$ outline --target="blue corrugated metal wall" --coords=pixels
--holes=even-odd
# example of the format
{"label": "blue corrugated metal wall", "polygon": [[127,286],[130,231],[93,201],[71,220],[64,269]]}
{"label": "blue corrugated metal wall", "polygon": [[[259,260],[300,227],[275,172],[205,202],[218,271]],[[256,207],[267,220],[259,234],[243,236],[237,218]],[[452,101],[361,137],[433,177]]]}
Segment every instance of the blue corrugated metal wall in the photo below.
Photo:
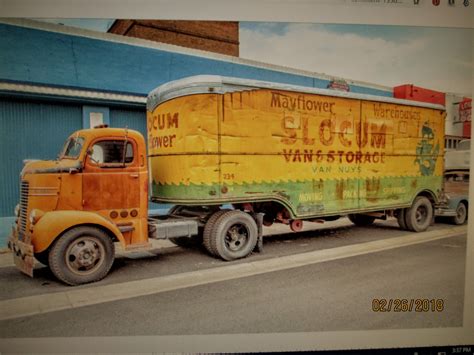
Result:
{"label": "blue corrugated metal wall", "polygon": [[[82,128],[82,105],[75,105],[64,103],[36,102],[8,99],[0,99],[0,129],[2,136],[0,143],[0,158],[3,163],[4,168],[0,175],[0,217],[13,215],[14,206],[18,203],[19,197],[19,173],[22,168],[24,159],[55,159],[67,137],[74,131]],[[146,118],[145,107],[141,110],[121,108],[110,108],[110,126],[115,127],[126,127],[140,131],[146,138]]]}
{"label": "blue corrugated metal wall", "polygon": [[113,127],[123,128],[127,127],[131,129],[139,131],[146,139],[146,112],[144,107],[143,110],[135,110],[123,108],[110,108],[110,126]]}
{"label": "blue corrugated metal wall", "polygon": [[0,160],[3,168],[0,174],[0,216],[12,216],[14,207],[19,202],[19,174],[23,165],[23,159],[55,159],[69,134],[82,127],[82,109],[81,105],[55,104],[44,102],[30,102],[8,99],[0,99],[0,130],[2,134],[0,142]]}

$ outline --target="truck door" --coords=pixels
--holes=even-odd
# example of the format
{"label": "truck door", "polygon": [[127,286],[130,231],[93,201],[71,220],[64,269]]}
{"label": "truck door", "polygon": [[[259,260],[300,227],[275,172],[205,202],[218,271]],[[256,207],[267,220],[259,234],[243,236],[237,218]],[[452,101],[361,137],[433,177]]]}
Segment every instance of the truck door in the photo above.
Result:
{"label": "truck door", "polygon": [[140,207],[139,168],[137,149],[137,144],[133,139],[122,137],[106,138],[102,137],[92,142],[89,147],[84,166],[83,181],[83,206],[84,210],[92,210],[96,211],[105,210],[116,210],[120,213],[121,211]]}

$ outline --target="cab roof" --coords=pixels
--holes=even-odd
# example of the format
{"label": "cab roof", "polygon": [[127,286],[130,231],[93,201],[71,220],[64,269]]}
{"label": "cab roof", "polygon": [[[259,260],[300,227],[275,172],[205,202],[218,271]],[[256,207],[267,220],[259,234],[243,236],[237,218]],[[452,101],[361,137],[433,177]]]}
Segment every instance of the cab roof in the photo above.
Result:
{"label": "cab roof", "polygon": [[131,137],[137,140],[142,140],[144,139],[141,133],[135,130],[130,129],[126,128],[119,128],[102,127],[98,128],[94,128],[86,129],[79,130],[73,133],[70,137],[72,137],[76,135],[81,136],[88,137],[86,138],[94,139],[98,137],[106,136],[117,137],[124,137],[126,136]]}

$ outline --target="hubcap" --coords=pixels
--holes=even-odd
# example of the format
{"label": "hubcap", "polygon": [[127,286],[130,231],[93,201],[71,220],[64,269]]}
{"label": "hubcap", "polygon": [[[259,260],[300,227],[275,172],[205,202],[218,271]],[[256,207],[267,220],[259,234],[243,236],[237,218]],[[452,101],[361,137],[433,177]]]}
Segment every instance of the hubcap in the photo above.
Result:
{"label": "hubcap", "polygon": [[105,253],[103,245],[98,242],[96,238],[89,236],[84,236],[75,240],[68,248],[66,252],[66,266],[74,273],[83,275],[94,272],[98,268],[100,267],[104,259]]}
{"label": "hubcap", "polygon": [[249,237],[249,232],[246,226],[242,224],[235,224],[230,227],[227,232],[225,238],[225,244],[226,248],[234,252],[244,248]]}

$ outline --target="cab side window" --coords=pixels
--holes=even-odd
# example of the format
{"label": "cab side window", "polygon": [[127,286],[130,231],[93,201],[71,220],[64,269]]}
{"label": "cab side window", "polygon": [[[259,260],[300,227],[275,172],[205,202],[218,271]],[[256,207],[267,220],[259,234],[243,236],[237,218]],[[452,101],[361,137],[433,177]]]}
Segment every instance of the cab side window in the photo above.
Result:
{"label": "cab side window", "polygon": [[115,166],[123,163],[128,164],[133,162],[134,158],[133,144],[129,141],[119,140],[105,140],[97,142],[91,147],[90,154],[90,159],[92,163],[104,166],[110,165]]}

